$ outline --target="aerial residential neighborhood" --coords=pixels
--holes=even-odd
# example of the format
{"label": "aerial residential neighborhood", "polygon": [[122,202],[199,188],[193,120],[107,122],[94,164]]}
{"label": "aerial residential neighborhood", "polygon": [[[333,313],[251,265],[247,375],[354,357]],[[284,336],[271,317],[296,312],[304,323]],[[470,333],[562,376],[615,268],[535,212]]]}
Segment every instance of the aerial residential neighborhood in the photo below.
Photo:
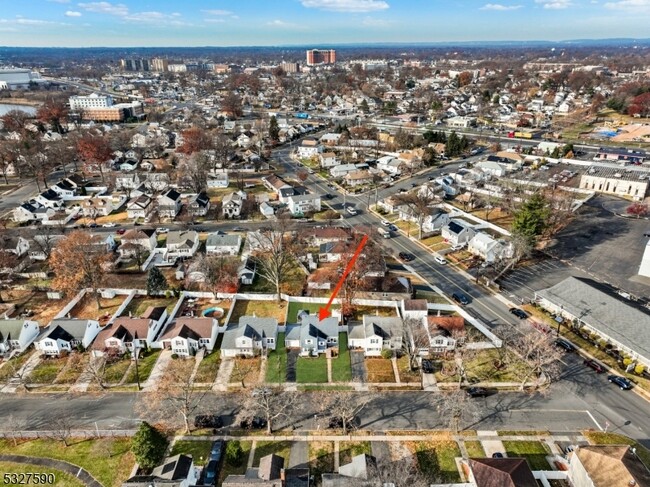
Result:
{"label": "aerial residential neighborhood", "polygon": [[[590,3],[542,0],[468,6],[373,0],[201,2],[146,7],[134,3],[39,1],[31,13],[16,1],[0,14],[0,72],[0,460],[4,484],[116,487],[178,486],[365,487],[650,487],[650,61],[645,2]],[[573,32],[554,31],[570,18]]]}

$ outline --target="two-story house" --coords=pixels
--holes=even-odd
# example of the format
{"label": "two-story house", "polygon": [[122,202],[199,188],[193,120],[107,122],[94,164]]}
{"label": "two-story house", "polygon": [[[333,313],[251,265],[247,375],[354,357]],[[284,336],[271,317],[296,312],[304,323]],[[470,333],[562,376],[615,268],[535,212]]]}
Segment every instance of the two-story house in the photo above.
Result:
{"label": "two-story house", "polygon": [[152,252],[157,246],[157,235],[155,230],[151,228],[145,228],[141,229],[135,228],[125,232],[121,238],[121,244],[118,248],[118,251],[121,257],[131,257],[141,251],[148,252]]}
{"label": "two-story house", "polygon": [[70,352],[80,346],[84,349],[88,348],[101,330],[99,323],[95,320],[59,318],[52,320],[49,324],[36,339],[35,344],[36,349],[47,355],[57,355],[65,351]]}
{"label": "two-story house", "polygon": [[45,207],[50,208],[55,210],[59,209],[63,206],[64,202],[61,196],[57,193],[51,189],[47,189],[47,190],[41,193],[33,199],[36,201],[36,202]]}
{"label": "two-story house", "polygon": [[386,317],[370,315],[364,315],[362,324],[349,325],[348,336],[349,346],[352,348],[359,348],[363,350],[365,356],[380,356],[383,350],[392,350],[397,351],[403,349],[404,330],[404,326],[400,317]]}
{"label": "two-story house", "polygon": [[472,225],[463,220],[455,219],[451,219],[447,225],[442,228],[441,233],[442,237],[453,246],[462,246],[468,243],[473,238],[476,233]]}
{"label": "two-story house", "polygon": [[320,195],[310,193],[308,194],[304,194],[289,196],[287,199],[287,207],[293,216],[302,216],[308,213],[321,211],[321,200]]}
{"label": "two-story house", "polygon": [[277,320],[274,318],[265,318],[250,316],[241,316],[238,324],[229,324],[224,334],[221,348],[223,357],[247,356],[251,357],[270,350],[275,350],[277,342],[278,328]]}
{"label": "two-story house", "polygon": [[157,207],[158,213],[161,218],[169,218],[174,219],[181,209],[182,204],[181,201],[181,194],[174,189],[170,189],[157,197]]}
{"label": "two-story house", "polygon": [[102,216],[106,216],[110,214],[114,209],[113,202],[111,198],[99,197],[91,198],[83,201],[82,206],[82,213],[85,217],[94,218],[92,219]]}
{"label": "two-story house", "polygon": [[465,323],[463,318],[459,316],[427,316],[425,324],[429,342],[429,353],[442,353],[448,351],[454,350],[458,344],[464,342],[465,332]]}
{"label": "two-story house", "polygon": [[242,209],[244,200],[246,200],[247,196],[245,192],[241,191],[230,193],[225,196],[222,201],[222,212],[225,218],[238,218],[241,214]]}
{"label": "two-story house", "polygon": [[318,315],[311,315],[306,312],[299,313],[300,325],[288,327],[285,337],[285,346],[288,348],[299,348],[301,356],[315,356],[326,351],[330,347],[338,347],[338,319],[334,317],[329,317],[320,321]]}
{"label": "two-story house", "polygon": [[206,193],[198,193],[190,198],[188,205],[188,210],[191,215],[196,216],[205,216],[210,208],[210,199]]}
{"label": "two-story house", "polygon": [[93,354],[99,356],[110,350],[114,350],[120,353],[124,353],[128,350],[132,352],[135,349],[145,349],[151,346],[161,329],[166,317],[166,309],[163,319],[142,318],[128,317],[119,317],[110,325],[104,328],[98,335],[92,346]]}
{"label": "two-story house", "polygon": [[218,334],[218,323],[217,319],[206,317],[180,317],[169,325],[160,339],[164,348],[172,350],[172,352],[185,357],[194,356],[199,349],[204,348],[209,352],[213,350]]}
{"label": "two-story house", "polygon": [[24,319],[4,319],[0,321],[0,354],[7,354],[16,351],[20,353],[27,349],[38,336],[40,331],[38,322]]}
{"label": "two-story house", "polygon": [[333,167],[339,164],[341,162],[337,158],[335,153],[331,152],[324,152],[319,155],[319,163],[322,168],[328,168]]}
{"label": "two-story house", "polygon": [[477,232],[474,236],[468,243],[467,248],[469,252],[482,258],[486,262],[491,263],[504,257],[511,255],[510,249],[510,245],[504,241],[495,239],[485,232]]}
{"label": "two-story house", "polygon": [[147,220],[150,215],[153,211],[155,206],[154,202],[152,198],[144,194],[130,200],[127,204],[127,214],[128,218],[132,219],[136,219],[141,218]]}
{"label": "two-story house", "polygon": [[241,235],[235,234],[228,235],[217,232],[209,234],[206,243],[206,255],[236,255],[238,254],[242,244],[242,240]]}
{"label": "two-story house", "polygon": [[314,139],[309,138],[303,140],[301,144],[297,149],[297,154],[298,158],[303,159],[309,159],[317,156],[323,151],[323,147],[318,141]]}
{"label": "two-story house", "polygon": [[194,256],[200,244],[198,232],[194,231],[172,231],[168,233],[166,243],[166,250],[168,258],[185,258]]}

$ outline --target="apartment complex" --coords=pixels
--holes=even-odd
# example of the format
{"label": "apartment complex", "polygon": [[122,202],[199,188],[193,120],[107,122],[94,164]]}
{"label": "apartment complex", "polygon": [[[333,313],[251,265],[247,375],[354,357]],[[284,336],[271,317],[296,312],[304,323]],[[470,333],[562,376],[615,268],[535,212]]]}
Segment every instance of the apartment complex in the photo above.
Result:
{"label": "apartment complex", "polygon": [[85,96],[73,96],[69,98],[70,109],[73,111],[78,111],[90,109],[101,109],[108,108],[113,106],[113,98],[109,95],[101,95],[95,93]]}
{"label": "apartment complex", "polygon": [[280,68],[286,73],[297,73],[300,71],[300,67],[299,63],[295,62],[282,62]]}
{"label": "apartment complex", "polygon": [[336,51],[332,49],[326,50],[321,50],[314,49],[306,51],[306,62],[308,66],[323,64],[334,64],[336,61]]}

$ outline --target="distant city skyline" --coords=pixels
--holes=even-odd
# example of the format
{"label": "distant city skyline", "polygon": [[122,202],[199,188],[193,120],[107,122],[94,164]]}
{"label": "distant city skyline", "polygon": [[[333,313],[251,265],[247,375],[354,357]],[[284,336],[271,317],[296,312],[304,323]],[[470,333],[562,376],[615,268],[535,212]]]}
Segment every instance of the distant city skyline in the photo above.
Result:
{"label": "distant city skyline", "polygon": [[0,46],[79,47],[103,46],[108,47],[317,45],[355,43],[488,41],[509,40],[560,40],[581,38],[650,37],[647,19],[650,14],[650,0],[395,0],[247,0],[239,2],[224,0],[149,0],[95,1],[53,0],[27,0],[12,2],[4,0],[0,17]]}

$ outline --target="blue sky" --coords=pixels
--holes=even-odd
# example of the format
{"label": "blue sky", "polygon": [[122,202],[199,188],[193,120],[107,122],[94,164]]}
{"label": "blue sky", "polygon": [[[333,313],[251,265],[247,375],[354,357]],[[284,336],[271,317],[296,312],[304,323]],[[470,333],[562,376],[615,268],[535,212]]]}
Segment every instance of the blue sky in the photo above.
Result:
{"label": "blue sky", "polygon": [[356,42],[418,42],[496,40],[560,40],[564,39],[626,37],[650,38],[650,0],[332,0],[124,0],[118,1],[32,0],[0,0],[0,45],[19,46],[205,46],[351,43]]}

